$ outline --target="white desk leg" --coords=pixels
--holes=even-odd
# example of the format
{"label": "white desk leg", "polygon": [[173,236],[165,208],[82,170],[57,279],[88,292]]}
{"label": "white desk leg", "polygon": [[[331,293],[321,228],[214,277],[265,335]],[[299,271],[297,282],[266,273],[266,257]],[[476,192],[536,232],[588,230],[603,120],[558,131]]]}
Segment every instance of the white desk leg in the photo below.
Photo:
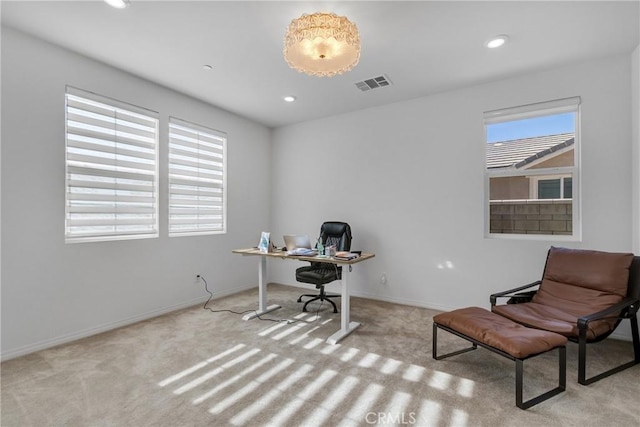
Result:
{"label": "white desk leg", "polygon": [[243,320],[249,320],[264,314],[268,313],[282,307],[278,305],[272,305],[267,307],[267,300],[266,267],[266,256],[260,256],[259,259],[258,271],[259,285],[259,306],[258,310],[250,313],[243,316]]}
{"label": "white desk leg", "polygon": [[361,325],[357,322],[350,322],[350,299],[348,286],[350,273],[350,266],[346,265],[342,267],[341,288],[341,329],[328,338],[326,343],[334,345],[346,337]]}

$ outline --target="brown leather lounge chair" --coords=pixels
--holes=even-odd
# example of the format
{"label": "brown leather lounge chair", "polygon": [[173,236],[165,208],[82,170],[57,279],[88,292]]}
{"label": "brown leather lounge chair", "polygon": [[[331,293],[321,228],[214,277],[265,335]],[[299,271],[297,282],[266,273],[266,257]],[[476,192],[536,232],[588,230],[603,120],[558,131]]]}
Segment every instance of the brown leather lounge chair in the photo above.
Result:
{"label": "brown leather lounge chair", "polygon": [[[491,308],[493,312],[526,326],[558,333],[579,344],[578,379],[580,384],[587,385],[640,363],[640,341],[638,329],[637,313],[640,305],[640,257],[625,253],[612,253],[551,247],[548,254],[542,280],[490,296]],[[634,360],[586,379],[586,361],[587,343],[598,342],[609,336],[624,319],[630,319]],[[509,298],[506,304],[496,305],[498,298]],[[522,292],[536,287],[533,291]]]}

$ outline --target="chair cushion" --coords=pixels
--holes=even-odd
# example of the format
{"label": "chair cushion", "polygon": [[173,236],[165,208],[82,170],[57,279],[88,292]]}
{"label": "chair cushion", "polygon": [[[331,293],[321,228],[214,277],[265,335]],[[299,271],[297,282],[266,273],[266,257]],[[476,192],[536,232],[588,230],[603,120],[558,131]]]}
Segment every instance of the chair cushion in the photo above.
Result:
{"label": "chair cushion", "polygon": [[323,243],[325,247],[329,245],[335,245],[337,251],[350,251],[352,237],[350,225],[348,223],[335,221],[327,221],[322,224],[320,234],[323,239]]}
{"label": "chair cushion", "polygon": [[329,264],[315,263],[310,266],[306,266],[296,269],[296,280],[300,282],[314,284],[318,288],[331,282],[341,279],[341,267],[336,268],[333,264]]}
{"label": "chair cushion", "polygon": [[[577,318],[598,312],[622,300],[627,294],[629,275],[629,268],[633,259],[633,253],[614,253],[551,247],[540,287],[530,303],[493,306],[492,311],[515,321],[533,327],[553,331],[569,337],[577,337],[579,333],[577,326]],[[606,319],[588,323],[587,338],[591,340],[603,334],[607,334],[615,328],[618,319]]]}
{"label": "chair cushion", "polygon": [[[531,303],[498,305],[491,308],[493,312],[519,323],[529,327],[550,331],[569,337],[578,337],[579,333],[577,323],[578,316],[573,315],[564,310],[549,306],[530,302]],[[592,340],[597,337],[612,331],[615,326],[616,319],[606,319],[589,322],[587,330],[587,339]]]}
{"label": "chair cushion", "polygon": [[446,326],[466,336],[490,346],[501,350],[517,358],[523,358],[548,351],[556,347],[566,345],[567,339],[563,336],[551,332],[528,328],[479,307],[470,307],[439,314],[433,317],[433,321],[440,325]]}
{"label": "chair cushion", "polygon": [[622,300],[627,294],[629,275],[629,268],[633,259],[633,253],[613,253],[585,250],[580,250],[552,247],[549,252],[541,285],[537,294],[533,297],[532,302],[564,310],[578,317],[600,311]]}

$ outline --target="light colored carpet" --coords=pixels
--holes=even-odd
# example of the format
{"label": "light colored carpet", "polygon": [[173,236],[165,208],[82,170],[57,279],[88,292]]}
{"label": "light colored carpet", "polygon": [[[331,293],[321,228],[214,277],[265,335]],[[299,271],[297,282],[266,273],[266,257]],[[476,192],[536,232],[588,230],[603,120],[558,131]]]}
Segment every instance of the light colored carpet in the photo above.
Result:
{"label": "light colored carpet", "polygon": [[[567,391],[524,412],[515,406],[513,362],[482,349],[441,361],[431,359],[432,317],[436,311],[352,297],[352,320],[363,323],[358,330],[335,347],[324,340],[339,328],[340,318],[325,302],[318,313],[303,314],[296,300],[302,289],[269,284],[269,303],[284,307],[263,317],[301,319],[293,324],[255,320],[245,321],[233,313],[213,313],[194,307],[2,363],[1,426],[263,426],[363,426],[370,425],[473,426],[640,426],[640,365],[586,387],[577,384],[577,345],[569,343]],[[553,352],[525,362],[525,399],[555,386],[557,382],[557,352]],[[590,372],[631,357],[630,343],[610,340],[590,346]],[[214,301],[213,307],[241,311],[257,307],[257,289]],[[441,351],[450,351],[468,344],[444,332],[438,333]]]}

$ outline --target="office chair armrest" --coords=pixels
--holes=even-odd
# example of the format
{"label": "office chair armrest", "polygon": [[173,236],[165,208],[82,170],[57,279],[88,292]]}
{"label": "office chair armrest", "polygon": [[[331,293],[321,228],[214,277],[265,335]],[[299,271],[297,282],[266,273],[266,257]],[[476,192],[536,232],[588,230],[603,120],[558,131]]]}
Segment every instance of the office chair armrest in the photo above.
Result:
{"label": "office chair armrest", "polygon": [[598,312],[578,318],[577,325],[579,329],[586,329],[589,322],[609,317],[618,318],[630,318],[637,313],[640,306],[640,302],[637,298],[627,297],[616,304]]}
{"label": "office chair armrest", "polygon": [[[536,286],[540,285],[542,281],[538,280],[529,284],[508,290],[496,293],[490,295],[490,300],[491,306],[495,306],[498,298],[509,298],[514,297],[514,293]],[[527,294],[531,294],[532,297],[537,291],[530,292],[525,293]],[[517,295],[520,296],[522,295]]]}

